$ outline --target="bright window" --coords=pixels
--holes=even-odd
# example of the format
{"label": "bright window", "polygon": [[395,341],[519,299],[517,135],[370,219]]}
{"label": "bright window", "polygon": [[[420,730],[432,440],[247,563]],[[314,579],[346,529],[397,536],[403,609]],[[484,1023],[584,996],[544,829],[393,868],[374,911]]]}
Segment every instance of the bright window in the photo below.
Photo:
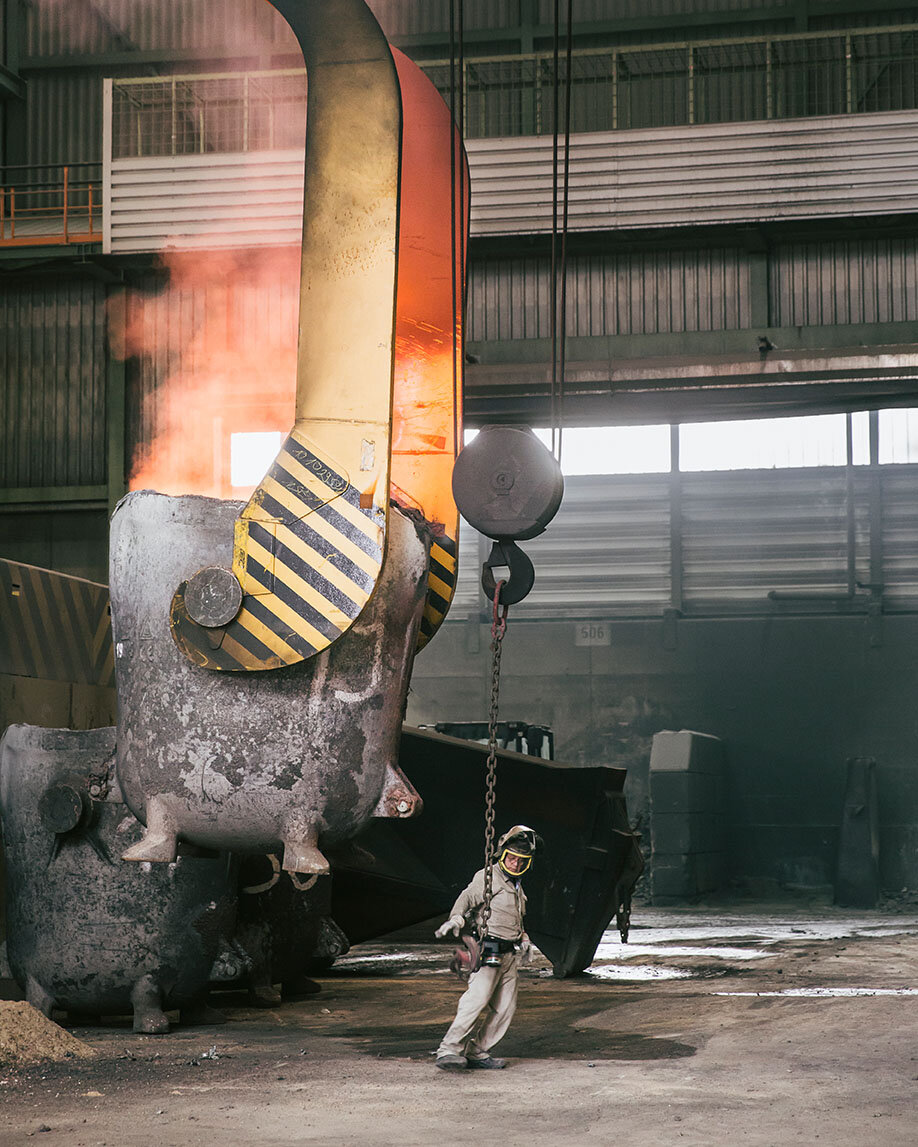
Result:
{"label": "bright window", "polygon": [[845,466],[847,458],[847,419],[845,414],[822,415],[709,423],[684,424],[680,428],[680,471],[691,472],[833,466]]}
{"label": "bright window", "polygon": [[230,466],[231,486],[236,487],[253,487],[258,484],[279,452],[283,436],[281,431],[232,433],[230,437]]}
{"label": "bright window", "polygon": [[[649,425],[645,426],[617,426],[565,428],[561,440],[561,459],[562,471],[565,476],[645,474],[670,472],[671,463],[670,427],[666,425]],[[550,449],[551,441],[551,430],[538,428],[533,431]]]}
{"label": "bright window", "polygon": [[910,408],[881,410],[879,414],[879,463],[911,463],[918,462],[918,409]]}
{"label": "bright window", "polygon": [[[671,469],[670,428],[667,424],[646,426],[614,426],[565,428],[562,434],[561,466],[564,476],[665,473]],[[533,432],[547,447],[551,449],[551,430],[536,427]],[[463,438],[466,444],[476,436],[478,430],[467,430]]]}

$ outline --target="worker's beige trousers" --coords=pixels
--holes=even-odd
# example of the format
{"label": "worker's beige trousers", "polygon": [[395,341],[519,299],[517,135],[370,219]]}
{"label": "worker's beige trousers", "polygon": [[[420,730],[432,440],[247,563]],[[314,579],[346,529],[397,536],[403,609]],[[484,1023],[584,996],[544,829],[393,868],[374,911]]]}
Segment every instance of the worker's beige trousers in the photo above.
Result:
{"label": "worker's beige trousers", "polygon": [[517,975],[517,953],[510,952],[503,954],[500,967],[482,967],[470,977],[468,986],[458,1003],[456,1016],[437,1052],[438,1057],[447,1054],[463,1055],[475,1059],[486,1058],[490,1049],[505,1035],[516,1009],[518,984]]}

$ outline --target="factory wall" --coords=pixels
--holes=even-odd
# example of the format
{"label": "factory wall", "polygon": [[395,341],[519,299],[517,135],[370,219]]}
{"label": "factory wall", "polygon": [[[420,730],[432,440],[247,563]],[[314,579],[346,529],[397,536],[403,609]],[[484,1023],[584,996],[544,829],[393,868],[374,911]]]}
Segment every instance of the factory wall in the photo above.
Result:
{"label": "factory wall", "polygon": [[108,580],[108,514],[105,508],[76,508],[63,504],[52,509],[0,507],[0,557],[47,569],[55,570],[106,584]]}
{"label": "factory wall", "polygon": [[[688,728],[723,738],[727,757],[728,872],[735,888],[764,894],[781,886],[823,887],[834,882],[847,757],[875,757],[879,787],[881,884],[888,893],[918,885],[918,771],[915,767],[915,646],[918,639],[918,616],[883,617],[878,634],[863,617],[777,617],[754,619],[680,619],[672,631],[662,619],[595,621],[589,633],[576,621],[514,621],[512,608],[502,665],[501,716],[506,719],[548,724],[554,729],[557,758],[573,763],[627,766],[629,809],[649,837],[647,793],[651,738],[659,730]],[[490,630],[478,620],[448,623],[416,663],[407,719],[415,723],[486,718]],[[606,645],[578,645],[583,638],[608,640]]]}

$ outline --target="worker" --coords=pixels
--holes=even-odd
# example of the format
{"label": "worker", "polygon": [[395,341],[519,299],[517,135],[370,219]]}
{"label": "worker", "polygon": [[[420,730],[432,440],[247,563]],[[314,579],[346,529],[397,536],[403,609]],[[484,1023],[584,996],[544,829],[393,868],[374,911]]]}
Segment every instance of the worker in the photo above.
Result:
{"label": "worker", "polygon": [[441,939],[450,932],[458,936],[471,917],[471,929],[480,937],[481,966],[471,974],[467,988],[458,1003],[456,1015],[437,1052],[436,1067],[447,1070],[482,1069],[503,1069],[507,1060],[491,1056],[490,1051],[506,1033],[516,1009],[518,986],[518,964],[530,960],[531,945],[524,928],[526,897],[521,885],[521,877],[528,869],[540,840],[534,830],[523,825],[515,825],[500,837],[494,859],[492,894],[486,934],[481,933],[485,895],[485,869],[479,870],[455,902],[449,918],[434,934]]}

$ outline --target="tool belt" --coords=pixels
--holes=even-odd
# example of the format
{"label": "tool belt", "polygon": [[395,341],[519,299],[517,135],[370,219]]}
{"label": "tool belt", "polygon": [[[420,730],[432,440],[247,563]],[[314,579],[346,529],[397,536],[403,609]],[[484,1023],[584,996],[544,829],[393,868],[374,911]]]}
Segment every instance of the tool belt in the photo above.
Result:
{"label": "tool belt", "polygon": [[514,951],[519,941],[513,941],[495,937],[489,935],[485,937],[483,944],[490,946],[498,952],[502,954],[509,952]]}
{"label": "tool belt", "polygon": [[516,942],[490,936],[486,936],[481,943],[481,966],[486,967],[501,967],[504,955],[515,950]]}

